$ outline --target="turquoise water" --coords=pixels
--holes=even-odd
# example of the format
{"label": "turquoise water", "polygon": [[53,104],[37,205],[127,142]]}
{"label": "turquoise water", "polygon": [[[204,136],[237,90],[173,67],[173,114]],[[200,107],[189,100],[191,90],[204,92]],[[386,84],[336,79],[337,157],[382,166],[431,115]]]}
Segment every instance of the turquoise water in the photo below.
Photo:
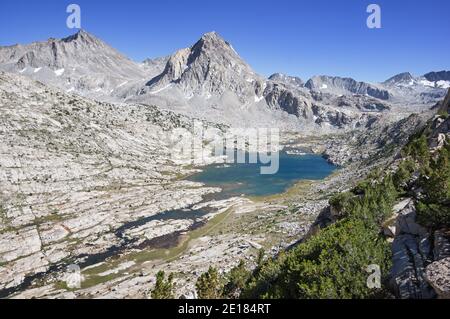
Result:
{"label": "turquoise water", "polygon": [[192,176],[190,180],[204,183],[208,186],[215,186],[220,187],[224,190],[221,194],[223,198],[242,195],[259,196],[271,195],[283,192],[300,180],[318,180],[323,179],[331,174],[337,167],[328,163],[325,159],[318,155],[309,154],[305,155],[292,155],[282,152],[279,158],[279,169],[277,173],[273,175],[264,175],[260,174],[260,169],[261,165],[267,166],[267,164],[221,164],[208,166],[200,173]]}

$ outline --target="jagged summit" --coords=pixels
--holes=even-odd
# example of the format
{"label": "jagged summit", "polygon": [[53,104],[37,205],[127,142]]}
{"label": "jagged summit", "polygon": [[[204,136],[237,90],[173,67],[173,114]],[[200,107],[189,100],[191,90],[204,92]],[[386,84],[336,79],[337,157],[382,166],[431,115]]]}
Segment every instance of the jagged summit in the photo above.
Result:
{"label": "jagged summit", "polygon": [[384,84],[390,85],[400,83],[414,81],[414,76],[409,72],[403,72],[392,77],[385,81]]}
{"label": "jagged summit", "polygon": [[242,58],[237,53],[228,42],[223,39],[217,32],[210,32],[203,35],[194,45],[189,48],[182,49],[170,56],[163,72],[159,75],[149,81],[147,85],[151,90],[165,88],[171,84],[176,85],[179,89],[187,94],[191,94],[203,96],[220,95],[228,91],[234,93],[243,101],[247,98],[254,100],[254,97],[257,92],[255,85],[260,78]]}
{"label": "jagged summit", "polygon": [[78,41],[91,42],[104,42],[94,35],[88,32],[83,29],[80,29],[79,31],[71,35],[61,39],[61,41],[66,42]]}
{"label": "jagged summit", "polygon": [[6,71],[27,75],[39,81],[59,87],[66,91],[79,93],[97,97],[111,94],[115,88],[128,81],[139,80],[151,76],[139,64],[132,61],[109,45],[92,34],[84,30],[79,31],[67,37],[59,39],[51,38],[45,41],[36,42],[26,45],[11,47],[0,47],[0,68]]}
{"label": "jagged summit", "polygon": [[234,50],[229,42],[224,39],[220,34],[215,31],[214,31],[203,34],[199,41],[195,44],[194,44],[193,48],[199,46],[204,48],[213,47],[223,47],[232,49],[234,52]]}
{"label": "jagged summit", "polygon": [[275,73],[270,76],[269,75],[269,80],[281,82],[288,85],[292,85],[296,87],[303,87],[304,85],[304,83],[302,79],[298,77],[294,76],[287,75],[282,73]]}
{"label": "jagged summit", "polygon": [[219,35],[216,31],[210,31],[212,32],[207,32],[202,35],[201,40],[210,41],[221,41],[226,42],[223,37]]}
{"label": "jagged summit", "polygon": [[443,70],[445,71],[434,72],[430,72],[424,75],[425,78],[429,81],[435,82],[436,81],[450,81],[450,71],[447,71]]}
{"label": "jagged summit", "polygon": [[214,31],[203,34],[201,38],[191,47],[191,61],[203,53],[205,54],[209,54],[212,58],[221,56],[230,59],[238,59],[243,61],[238,54],[231,45],[231,44],[218,34],[218,33]]}

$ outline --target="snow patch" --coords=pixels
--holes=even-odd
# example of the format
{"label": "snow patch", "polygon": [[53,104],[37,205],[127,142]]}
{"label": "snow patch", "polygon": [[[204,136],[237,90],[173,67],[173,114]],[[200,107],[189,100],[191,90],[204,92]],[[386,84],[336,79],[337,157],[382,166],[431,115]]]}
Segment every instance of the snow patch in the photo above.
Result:
{"label": "snow patch", "polygon": [[229,44],[229,46],[232,50],[234,53],[238,55],[237,51],[235,50],[231,44]]}
{"label": "snow patch", "polygon": [[148,92],[151,94],[156,94],[167,89],[173,85],[172,83],[160,89],[154,91]]}
{"label": "snow patch", "polygon": [[325,84],[322,84],[321,87],[321,89],[326,89],[329,87]]}
{"label": "snow patch", "polygon": [[63,68],[61,69],[55,70],[54,72],[56,76],[61,76],[65,71],[65,69]]}
{"label": "snow patch", "polygon": [[264,96],[259,97],[255,95],[254,99],[256,103],[257,103],[263,100],[264,98]]}
{"label": "snow patch", "polygon": [[122,83],[117,86],[116,88],[119,88],[127,84],[129,82],[127,81],[126,81]]}
{"label": "snow patch", "polygon": [[20,69],[19,73],[23,73],[28,69],[26,68],[25,68],[21,70]]}
{"label": "snow patch", "polygon": [[450,88],[450,81],[446,81],[442,80],[441,81],[437,81],[436,84],[437,87],[445,89]]}
{"label": "snow patch", "polygon": [[435,86],[434,82],[433,82],[426,80],[421,80],[420,83],[421,84],[424,86],[433,87]]}
{"label": "snow patch", "polygon": [[72,87],[65,92],[69,93],[75,91],[75,89],[76,88]]}
{"label": "snow patch", "polygon": [[42,68],[41,67],[34,69],[33,73],[34,72],[35,73],[39,72]]}

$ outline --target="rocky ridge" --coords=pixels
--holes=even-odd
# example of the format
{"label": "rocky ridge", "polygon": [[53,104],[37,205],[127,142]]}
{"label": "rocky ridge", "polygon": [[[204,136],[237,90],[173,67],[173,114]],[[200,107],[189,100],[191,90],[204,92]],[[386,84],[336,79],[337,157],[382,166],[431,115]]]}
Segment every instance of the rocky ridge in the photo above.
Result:
{"label": "rocky ridge", "polygon": [[323,133],[338,130],[367,129],[373,121],[378,120],[382,123],[393,122],[414,112],[426,109],[443,96],[443,89],[423,81],[414,80],[414,85],[400,85],[400,75],[383,84],[371,84],[347,78],[324,76],[314,77],[305,83],[299,78],[275,73],[268,80],[257,74],[237,53],[231,45],[215,32],[206,33],[193,46],[178,51],[171,56],[147,60],[142,63],[133,62],[93,35],[82,30],[76,34],[63,39],[52,39],[27,45],[18,45],[0,48],[0,69],[22,74],[67,91],[109,102],[143,103],[153,105],[189,116],[236,126],[280,127],[284,130]]}

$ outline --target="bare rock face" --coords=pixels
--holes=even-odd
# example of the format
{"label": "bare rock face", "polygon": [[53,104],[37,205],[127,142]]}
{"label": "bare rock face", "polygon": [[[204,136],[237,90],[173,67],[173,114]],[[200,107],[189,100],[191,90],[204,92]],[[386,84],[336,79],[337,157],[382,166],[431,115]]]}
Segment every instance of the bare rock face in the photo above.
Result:
{"label": "bare rock face", "polygon": [[367,96],[357,95],[349,96],[343,95],[336,98],[335,103],[338,107],[353,107],[361,111],[376,112],[388,111],[391,109],[390,105],[385,102],[372,98],[368,98]]}
{"label": "bare rock face", "polygon": [[171,152],[171,143],[164,137],[164,133],[176,127],[190,128],[192,120],[151,106],[137,105],[121,105],[97,102],[74,95],[69,95],[23,76],[0,72],[0,199],[0,297],[6,297],[31,285],[36,280],[50,277],[67,263],[84,263],[86,257],[94,255],[106,256],[113,249],[131,249],[129,245],[139,245],[148,240],[178,231],[187,231],[194,221],[191,217],[181,222],[173,221],[160,222],[156,215],[166,211],[181,209],[202,201],[203,196],[218,189],[203,187],[197,183],[179,180],[179,176],[190,171],[184,166],[173,163],[178,159]]}
{"label": "bare rock face", "polygon": [[180,50],[170,57],[164,71],[159,75],[148,82],[147,86],[152,90],[164,87],[171,83],[175,84],[187,94],[198,95],[206,97],[213,95],[222,95],[227,91],[234,92],[243,103],[254,100],[254,97],[260,95],[263,81],[260,77],[255,74],[248,64],[244,62],[234,50],[231,45],[222,38],[215,32],[211,32],[203,35],[200,40],[191,47]]}
{"label": "bare rock face", "polygon": [[[32,43],[28,45],[19,45],[8,47],[0,47],[0,69],[29,76],[44,83],[49,84],[70,92],[76,92],[91,97],[106,99],[116,94],[116,89],[124,87],[130,83],[140,81],[151,76],[158,68],[158,61],[141,65],[132,61],[104,42],[88,32],[81,30],[75,34],[62,39],[50,39],[46,41]],[[164,63],[162,59],[159,64]]]}
{"label": "bare rock face", "polygon": [[395,205],[393,219],[395,221],[391,227],[386,227],[385,232],[394,237],[392,245],[393,263],[390,276],[390,285],[398,298],[405,299],[427,299],[435,296],[434,292],[425,279],[425,268],[433,259],[432,245],[429,234],[424,228],[416,223],[416,211],[414,203],[411,199],[407,199]]}
{"label": "bare rock face", "polygon": [[440,260],[445,258],[450,257],[450,232],[448,231],[443,230],[439,230],[434,232],[434,250],[433,252],[434,256],[434,260]]}
{"label": "bare rock face", "polygon": [[430,72],[424,75],[424,77],[429,81],[433,81],[431,82],[438,81],[450,81],[450,71],[441,71],[437,72]]}
{"label": "bare rock face", "polygon": [[406,118],[393,123],[388,123],[384,125],[380,118],[371,113],[366,115],[365,123],[367,127],[370,127],[370,131],[355,131],[343,134],[345,136],[337,136],[329,140],[328,145],[325,151],[325,157],[331,162],[337,165],[344,165],[353,162],[371,157],[375,157],[382,156],[385,145],[390,145],[394,148],[402,147],[408,142],[409,136],[420,130],[429,117],[414,114]]}
{"label": "bare rock face", "polygon": [[142,63],[150,68],[155,70],[156,74],[160,74],[163,72],[168,60],[170,57],[169,56],[165,56],[165,57],[152,58],[148,58],[143,61]]}
{"label": "bare rock face", "polygon": [[413,81],[415,80],[412,74],[408,72],[403,72],[405,73],[402,73],[395,75],[384,82],[382,83],[388,86],[397,85],[408,85]]}
{"label": "bare rock face", "polygon": [[416,223],[416,211],[413,200],[403,209],[399,212],[396,221],[396,235],[409,234],[421,237],[427,237],[428,233],[426,229],[422,226]]}
{"label": "bare rock face", "polygon": [[385,234],[394,238],[392,245],[393,260],[393,265],[390,276],[390,286],[398,298],[405,299],[425,299],[437,297],[442,298],[450,298],[450,240],[448,232],[444,230],[436,231],[431,236],[423,227],[416,223],[416,213],[413,201],[409,200],[405,200],[396,206],[404,206],[400,211],[394,214],[395,224],[392,228],[386,225],[385,230]]}
{"label": "bare rock face", "polygon": [[429,285],[425,279],[425,270],[426,266],[429,262],[431,250],[431,244],[427,237],[422,237],[418,240],[415,235],[407,234],[396,236],[392,244],[393,262],[390,277],[390,285],[398,298],[405,299],[426,299],[435,297],[435,292]]}
{"label": "bare rock face", "polygon": [[301,78],[295,76],[291,76],[279,73],[275,73],[269,77],[269,81],[270,80],[278,82],[294,87],[298,88],[300,87],[304,87],[305,83],[304,82]]}
{"label": "bare rock face", "polygon": [[439,298],[446,299],[450,299],[450,257],[434,262],[427,267],[425,277],[427,281],[434,289],[438,295]]}
{"label": "bare rock face", "polygon": [[449,89],[446,96],[442,106],[442,110],[449,112],[450,112],[450,89]]}
{"label": "bare rock face", "polygon": [[290,90],[283,85],[275,82],[276,83],[269,83],[264,93],[267,104],[271,107],[275,108],[279,108],[285,111],[290,114],[296,115],[298,117],[302,117],[306,119],[313,119],[311,98],[310,100],[307,95],[302,92],[297,92]]}

